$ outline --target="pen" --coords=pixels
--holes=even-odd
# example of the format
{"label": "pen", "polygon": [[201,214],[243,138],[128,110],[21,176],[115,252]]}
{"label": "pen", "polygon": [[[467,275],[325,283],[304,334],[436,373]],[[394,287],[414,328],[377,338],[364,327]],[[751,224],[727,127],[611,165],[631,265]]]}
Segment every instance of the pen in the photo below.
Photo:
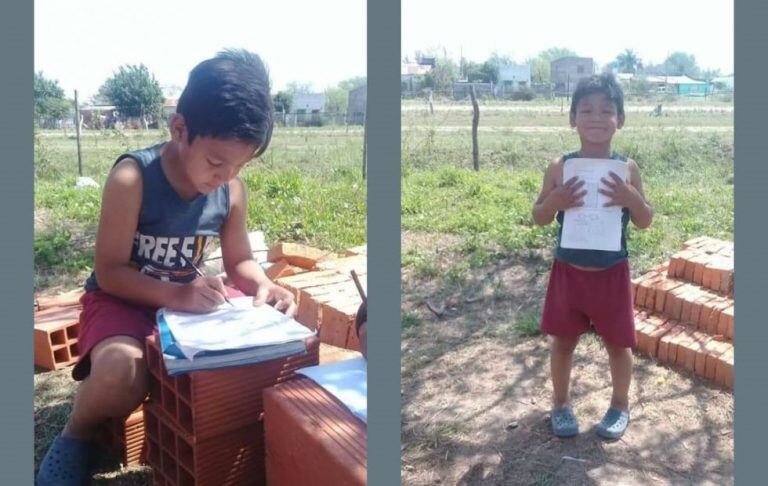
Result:
{"label": "pen", "polygon": [[[182,253],[177,251],[177,254],[188,264],[194,269],[197,275],[201,277],[205,277],[205,276],[201,270],[189,259]],[[227,294],[223,294],[224,299],[230,306],[234,307],[234,306],[226,295]]]}

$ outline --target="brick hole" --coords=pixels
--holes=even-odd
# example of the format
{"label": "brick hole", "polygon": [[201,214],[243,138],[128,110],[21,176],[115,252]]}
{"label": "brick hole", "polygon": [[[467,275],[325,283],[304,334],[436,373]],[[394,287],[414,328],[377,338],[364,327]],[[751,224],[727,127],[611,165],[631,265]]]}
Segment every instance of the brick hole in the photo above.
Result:
{"label": "brick hole", "polygon": [[148,439],[148,452],[149,456],[148,460],[149,464],[156,467],[160,466],[160,447],[159,443],[152,438]]}
{"label": "brick hole", "polygon": [[66,339],[66,335],[64,330],[58,330],[51,333],[50,335],[51,345],[61,345],[66,344],[67,340]]}
{"label": "brick hole", "polygon": [[175,448],[175,435],[172,429],[166,425],[161,423],[160,426],[160,442],[163,449],[168,449],[173,451]]}
{"label": "brick hole", "polygon": [[145,426],[145,434],[154,440],[159,440],[159,426],[157,418],[154,415],[147,413],[144,414]]}
{"label": "brick hole", "polygon": [[162,470],[163,474],[167,477],[170,483],[175,483],[177,478],[177,469],[176,462],[171,454],[164,450],[163,449],[162,456]]}
{"label": "brick hole", "polygon": [[79,334],[79,324],[75,324],[66,328],[66,334],[67,340],[70,340],[77,339]]}
{"label": "brick hole", "polygon": [[185,467],[190,471],[194,471],[194,462],[193,447],[184,440],[179,437],[177,444],[178,448],[178,458],[181,465]]}
{"label": "brick hole", "polygon": [[195,481],[194,477],[182,468],[180,468],[179,471],[178,486],[195,486]]}
{"label": "brick hole", "polygon": [[150,399],[155,400],[159,402],[162,400],[161,387],[159,382],[155,376],[149,375],[149,393]]}
{"label": "brick hole", "polygon": [[171,417],[176,418],[176,398],[171,388],[164,386],[162,388],[162,401],[163,409],[167,411]]}
{"label": "brick hole", "polygon": [[179,400],[178,403],[178,421],[184,430],[192,434],[194,433],[193,426],[193,422],[192,411],[191,407],[184,403],[183,401]]}
{"label": "brick hole", "polygon": [[75,358],[79,357],[79,348],[77,343],[75,342],[69,346],[69,349],[71,358]]}
{"label": "brick hole", "polygon": [[189,376],[185,374],[177,377],[176,386],[178,392],[182,399],[186,400],[187,402],[191,402],[191,381]]}
{"label": "brick hole", "polygon": [[69,361],[70,357],[68,347],[64,347],[54,351],[54,363],[63,363]]}

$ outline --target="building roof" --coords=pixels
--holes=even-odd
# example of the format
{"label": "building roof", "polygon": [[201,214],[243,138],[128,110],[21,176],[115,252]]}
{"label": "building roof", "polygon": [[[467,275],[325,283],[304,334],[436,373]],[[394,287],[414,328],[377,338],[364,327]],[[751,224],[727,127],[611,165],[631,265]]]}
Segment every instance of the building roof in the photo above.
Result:
{"label": "building roof", "polygon": [[431,65],[426,65],[414,63],[401,63],[401,75],[406,75],[425,74],[431,71],[432,67]]}
{"label": "building roof", "polygon": [[687,76],[683,75],[684,76],[648,76],[646,79],[651,82],[658,83],[662,83],[674,85],[685,84],[707,84],[706,82],[702,81],[695,80]]}

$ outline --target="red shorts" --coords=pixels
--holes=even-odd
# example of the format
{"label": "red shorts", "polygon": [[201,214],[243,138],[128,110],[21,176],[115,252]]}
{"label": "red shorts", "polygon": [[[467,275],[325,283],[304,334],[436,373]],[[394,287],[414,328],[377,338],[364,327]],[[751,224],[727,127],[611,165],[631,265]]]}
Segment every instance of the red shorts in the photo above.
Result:
{"label": "red shorts", "polygon": [[[80,327],[78,339],[78,347],[80,351],[80,357],[72,372],[73,378],[79,381],[85,379],[90,373],[91,366],[90,353],[94,346],[105,339],[115,336],[129,336],[143,344],[146,337],[152,334],[156,324],[156,307],[148,306],[133,303],[99,290],[85,293],[80,300],[83,307],[79,319]],[[228,297],[244,296],[244,294],[238,290],[226,286]]]}
{"label": "red shorts", "polygon": [[633,305],[632,288],[629,265],[626,259],[604,270],[590,271],[579,269],[565,262],[555,259],[552,268],[542,315],[541,326],[542,332],[555,336],[577,336],[589,330],[591,324],[605,342],[614,346],[630,348],[636,346]]}

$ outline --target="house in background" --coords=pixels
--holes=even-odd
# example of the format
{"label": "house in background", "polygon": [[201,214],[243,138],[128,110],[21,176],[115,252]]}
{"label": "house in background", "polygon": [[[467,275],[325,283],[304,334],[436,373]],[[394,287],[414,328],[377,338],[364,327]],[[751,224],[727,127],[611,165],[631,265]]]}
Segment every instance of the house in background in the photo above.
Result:
{"label": "house in background", "polygon": [[645,79],[655,87],[655,92],[674,94],[681,96],[705,96],[711,92],[711,87],[708,82],[695,80],[687,76],[649,76]]}
{"label": "house in background", "polygon": [[550,79],[554,86],[555,93],[562,95],[568,95],[572,94],[576,86],[581,79],[595,74],[595,64],[592,58],[570,56],[557,59],[550,63]]}
{"label": "house in background", "polygon": [[529,65],[523,64],[510,63],[499,66],[499,73],[497,91],[497,95],[502,97],[525,88],[529,88],[531,83],[531,70]]}
{"label": "house in background", "polygon": [[323,93],[302,93],[294,95],[294,96],[291,106],[290,113],[301,115],[324,112],[326,101],[326,95]]}
{"label": "house in background", "polygon": [[401,63],[401,95],[408,96],[415,96],[422,88],[421,80],[423,76],[431,71],[434,65],[434,58],[422,58],[424,63]]}
{"label": "house in background", "polygon": [[734,92],[734,75],[732,74],[728,76],[723,76],[712,79],[713,88],[720,92]]}
{"label": "house in background", "polygon": [[367,85],[363,85],[348,92],[348,102],[346,116],[346,123],[360,125],[364,124],[367,101]]}

